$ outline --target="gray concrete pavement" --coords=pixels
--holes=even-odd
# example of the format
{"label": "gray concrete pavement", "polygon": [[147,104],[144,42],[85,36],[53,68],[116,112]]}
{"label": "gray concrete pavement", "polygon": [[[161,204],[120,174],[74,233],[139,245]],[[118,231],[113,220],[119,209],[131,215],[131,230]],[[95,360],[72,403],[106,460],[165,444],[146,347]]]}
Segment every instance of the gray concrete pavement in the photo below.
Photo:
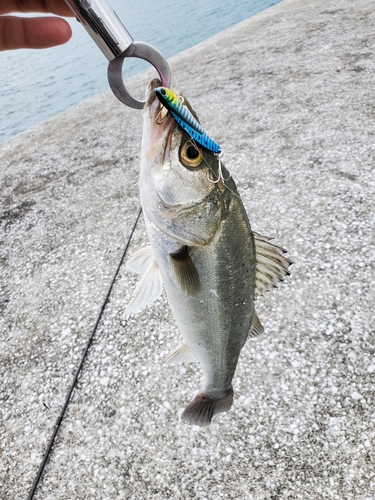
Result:
{"label": "gray concrete pavement", "polygon": [[[287,248],[294,263],[291,277],[276,290],[259,299],[256,308],[266,331],[263,336],[246,342],[234,381],[235,399],[231,412],[217,416],[208,429],[191,428],[179,420],[180,413],[199,387],[200,372],[195,365],[167,366],[161,360],[178,341],[179,334],[164,297],[152,307],[125,323],[123,313],[137,278],[122,268],[35,497],[39,499],[285,499],[375,499],[375,357],[374,301],[375,146],[374,142],[375,78],[374,44],[375,14],[371,0],[287,0],[171,59],[174,89],[182,90],[189,98],[209,135],[224,148],[225,162],[238,185],[254,229]],[[109,92],[99,95],[0,145],[0,268],[0,376],[1,384],[0,433],[0,499],[26,499],[75,372],[133,224],[138,208],[137,175],[140,157],[141,113],[123,107]],[[130,253],[148,241],[141,222],[132,240]],[[133,87],[144,89],[150,72],[131,79]]]}

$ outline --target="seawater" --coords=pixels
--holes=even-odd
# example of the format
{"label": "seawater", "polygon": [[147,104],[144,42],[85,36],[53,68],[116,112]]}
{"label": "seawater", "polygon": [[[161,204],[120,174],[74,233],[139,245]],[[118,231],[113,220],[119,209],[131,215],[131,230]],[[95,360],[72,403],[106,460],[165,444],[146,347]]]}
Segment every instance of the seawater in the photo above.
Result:
{"label": "seawater", "polygon": [[[68,19],[73,31],[73,37],[67,44],[49,49],[41,50],[22,50],[6,52],[0,52],[0,142],[107,88],[107,60],[84,29],[75,19]],[[110,0],[110,4],[129,32],[133,39],[150,43],[159,49],[166,58],[192,46],[241,21],[277,3],[280,0],[238,0],[234,1],[202,0],[183,0],[172,2],[165,0],[126,0]],[[129,77],[147,67],[146,63],[136,59],[128,59],[125,66],[125,76]]]}

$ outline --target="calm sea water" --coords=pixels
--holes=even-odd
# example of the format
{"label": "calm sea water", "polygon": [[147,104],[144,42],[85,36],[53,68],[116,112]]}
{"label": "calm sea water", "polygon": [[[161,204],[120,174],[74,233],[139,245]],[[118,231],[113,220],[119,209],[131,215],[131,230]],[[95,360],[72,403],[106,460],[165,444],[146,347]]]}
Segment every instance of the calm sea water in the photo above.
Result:
{"label": "calm sea water", "polygon": [[[108,88],[107,75],[107,60],[78,22],[71,18],[73,33],[71,41],[62,46],[39,51],[33,50],[23,50],[8,52],[0,52],[0,142],[91,96]],[[159,49],[165,57],[169,57],[275,4],[281,0],[238,0],[234,1],[202,0],[180,0],[176,2],[148,0],[109,0],[111,5],[134,39],[150,43]],[[147,63],[131,58],[126,65],[126,78],[147,67]]]}

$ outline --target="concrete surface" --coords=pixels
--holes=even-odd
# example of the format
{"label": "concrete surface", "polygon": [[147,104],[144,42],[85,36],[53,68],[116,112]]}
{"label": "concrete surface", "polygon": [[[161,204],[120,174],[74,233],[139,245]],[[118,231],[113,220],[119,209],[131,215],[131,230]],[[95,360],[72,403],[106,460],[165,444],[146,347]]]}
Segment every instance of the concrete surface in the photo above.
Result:
{"label": "concrete surface", "polygon": [[[374,279],[375,167],[374,118],[375,114],[374,9],[371,0],[288,0],[171,59],[175,88],[185,91],[208,133],[224,148],[226,164],[237,182],[255,231],[274,237],[296,262],[291,276],[279,289],[258,300],[257,309],[267,333],[245,344],[234,382],[235,400],[231,412],[217,416],[208,429],[191,428],[180,421],[179,415],[199,387],[200,372],[194,365],[166,366],[161,359],[177,343],[178,333],[165,299],[126,323],[122,315],[137,278],[122,268],[35,497],[39,500],[56,499],[350,499],[375,499],[375,384]],[[0,371],[1,389],[0,456],[0,498],[26,499],[95,320],[119,260],[138,209],[137,172],[140,158],[141,113],[123,107],[109,92],[96,97],[0,145],[1,226]],[[147,242],[142,222],[138,225],[129,253]],[[143,89],[152,74],[147,73],[132,79],[134,87]]]}

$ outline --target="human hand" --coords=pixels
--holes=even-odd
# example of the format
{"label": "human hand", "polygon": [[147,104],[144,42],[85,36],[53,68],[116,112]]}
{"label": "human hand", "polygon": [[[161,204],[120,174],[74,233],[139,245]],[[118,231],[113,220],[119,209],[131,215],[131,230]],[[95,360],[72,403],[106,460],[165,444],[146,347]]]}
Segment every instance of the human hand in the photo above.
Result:
{"label": "human hand", "polygon": [[72,12],[64,0],[0,0],[0,51],[5,50],[28,48],[40,49],[62,44],[68,41],[72,34],[69,24],[63,19],[56,17],[39,17],[29,18],[4,15],[12,12],[32,12],[51,13],[60,16],[73,16]]}

